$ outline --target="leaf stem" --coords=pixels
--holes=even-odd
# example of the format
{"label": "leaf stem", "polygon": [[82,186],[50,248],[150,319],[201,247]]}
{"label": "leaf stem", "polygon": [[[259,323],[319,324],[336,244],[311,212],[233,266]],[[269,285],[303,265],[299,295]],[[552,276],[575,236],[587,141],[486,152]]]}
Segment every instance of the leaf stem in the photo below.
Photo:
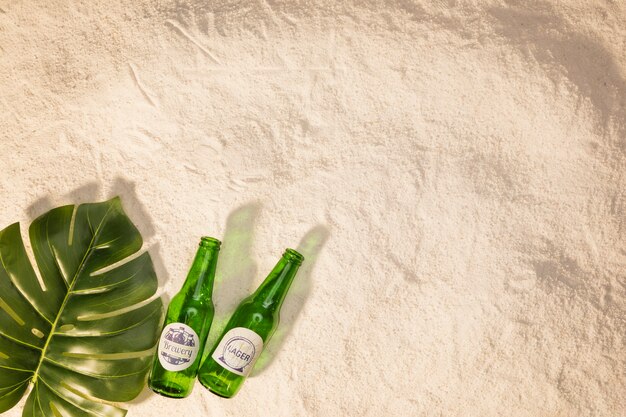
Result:
{"label": "leaf stem", "polygon": [[[36,385],[39,374],[39,370],[44,360],[48,347],[53,336],[63,311],[73,291],[77,278],[83,270],[86,261],[94,249],[94,243],[100,231],[101,227],[104,223],[111,209],[111,205],[107,210],[95,231],[93,233],[92,238],[89,244],[89,250],[86,252],[77,269],[68,288],[68,290],[60,307],[50,331],[50,333],[43,348],[39,361],[32,378],[32,383]],[[87,212],[87,219],[90,225],[89,215]]]}

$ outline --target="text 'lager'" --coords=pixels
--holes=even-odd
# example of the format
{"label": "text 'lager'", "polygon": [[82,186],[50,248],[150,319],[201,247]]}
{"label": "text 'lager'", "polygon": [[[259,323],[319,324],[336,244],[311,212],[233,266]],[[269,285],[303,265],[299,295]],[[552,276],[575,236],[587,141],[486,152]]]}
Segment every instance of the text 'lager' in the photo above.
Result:
{"label": "text 'lager'", "polygon": [[251,371],[263,348],[267,344],[279,324],[280,309],[289,288],[304,258],[301,254],[292,249],[287,249],[280,260],[259,288],[250,296],[246,298],[240,303],[227,325],[217,344],[202,364],[199,373],[199,381],[212,392],[223,397],[230,398],[237,393],[245,379]]}

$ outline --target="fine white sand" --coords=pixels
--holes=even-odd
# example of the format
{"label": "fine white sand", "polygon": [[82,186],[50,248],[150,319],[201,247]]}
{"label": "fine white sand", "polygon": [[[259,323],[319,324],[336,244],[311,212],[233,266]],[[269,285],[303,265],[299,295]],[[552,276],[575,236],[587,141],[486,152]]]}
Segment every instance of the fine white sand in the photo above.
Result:
{"label": "fine white sand", "polygon": [[[224,239],[215,294],[217,331],[239,300],[257,286],[287,246],[300,246],[308,259],[284,308],[281,328],[254,375],[234,400],[219,399],[197,385],[191,397],[179,403],[145,392],[131,404],[129,416],[607,416],[626,416],[626,176],[626,3],[618,0],[476,1],[250,1],[34,1],[0,0],[0,228],[20,219],[24,224],[55,205],[101,200],[119,193],[131,217],[139,226],[156,263],[166,298],[179,290],[201,234]],[[19,416],[23,402],[5,415]]]}

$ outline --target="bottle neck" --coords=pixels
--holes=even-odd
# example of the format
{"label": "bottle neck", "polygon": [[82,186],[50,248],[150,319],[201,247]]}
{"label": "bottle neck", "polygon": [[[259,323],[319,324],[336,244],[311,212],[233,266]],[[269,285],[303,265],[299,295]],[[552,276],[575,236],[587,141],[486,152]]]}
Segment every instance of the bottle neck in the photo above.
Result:
{"label": "bottle neck", "polygon": [[203,298],[211,300],[212,295],[215,273],[219,251],[219,243],[206,242],[204,237],[197,251],[193,262],[181,291],[196,299]]}
{"label": "bottle neck", "polygon": [[299,253],[289,249],[285,253],[261,285],[252,296],[255,303],[259,303],[265,308],[270,309],[275,311],[279,311],[294,278],[299,268],[303,258]]}

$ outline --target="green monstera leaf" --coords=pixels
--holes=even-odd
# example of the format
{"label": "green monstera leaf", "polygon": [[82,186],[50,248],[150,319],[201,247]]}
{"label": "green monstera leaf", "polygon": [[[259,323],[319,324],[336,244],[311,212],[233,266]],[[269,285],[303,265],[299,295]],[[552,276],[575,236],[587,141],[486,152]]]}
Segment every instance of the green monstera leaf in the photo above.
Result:
{"label": "green monstera leaf", "polygon": [[151,259],[147,252],[133,258],[142,246],[142,237],[124,212],[118,197],[102,203],[63,206],[52,210],[36,219],[29,228],[30,241],[41,278],[36,275],[27,256],[17,222],[0,232],[0,413],[12,408],[22,397],[30,384],[32,388],[23,411],[23,416],[65,417],[82,416],[123,416],[127,412],[114,403],[132,400],[143,388],[162,321],[163,307],[161,299],[154,297],[158,284]]}

